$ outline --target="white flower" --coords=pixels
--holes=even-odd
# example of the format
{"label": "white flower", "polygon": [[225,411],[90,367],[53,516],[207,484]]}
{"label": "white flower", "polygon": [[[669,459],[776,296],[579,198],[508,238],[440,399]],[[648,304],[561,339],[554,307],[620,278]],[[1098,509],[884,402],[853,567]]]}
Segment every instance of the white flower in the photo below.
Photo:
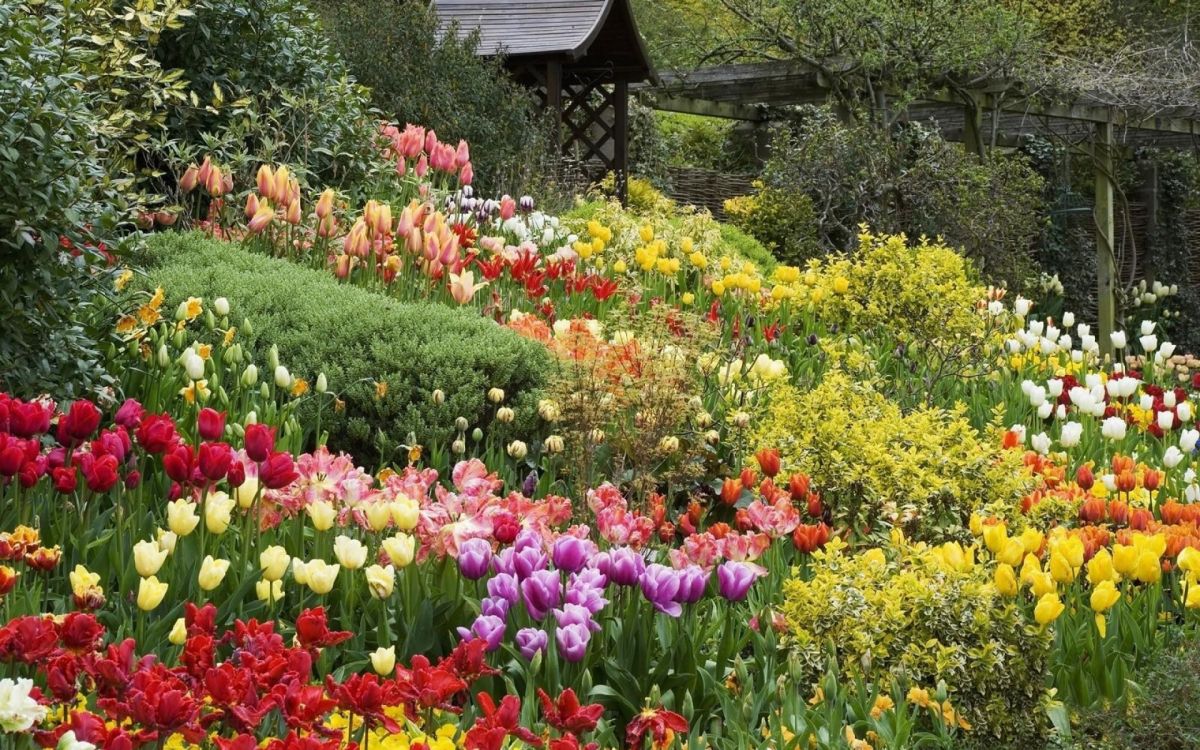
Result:
{"label": "white flower", "polygon": [[1128,398],[1134,395],[1141,384],[1139,379],[1131,377],[1121,378],[1122,388],[1121,396]]}
{"label": "white flower", "polygon": [[1072,448],[1079,444],[1084,426],[1080,423],[1071,421],[1062,425],[1059,441],[1062,446],[1066,448]]}
{"label": "white flower", "polygon": [[1098,343],[1094,336],[1087,334],[1080,334],[1080,346],[1083,351],[1093,352],[1098,350]]}
{"label": "white flower", "polygon": [[1186,453],[1192,453],[1195,449],[1197,442],[1200,441],[1200,431],[1194,429],[1183,430],[1179,439],[1179,446],[1182,451]]}
{"label": "white flower", "polygon": [[1150,320],[1143,320],[1140,325],[1140,332],[1142,336],[1145,336],[1153,334],[1156,325],[1154,321]]}
{"label": "white flower", "polygon": [[289,372],[285,366],[279,364],[274,371],[274,377],[276,385],[280,388],[289,388],[292,383],[292,378]]}
{"label": "white flower", "polygon": [[1144,335],[1139,338],[1139,341],[1143,349],[1147,352],[1153,352],[1158,346],[1158,341],[1156,336],[1152,334]]}
{"label": "white flower", "polygon": [[1115,331],[1110,334],[1110,338],[1112,346],[1117,349],[1122,349],[1126,347],[1127,341],[1125,332],[1121,331]]}
{"label": "white flower", "polygon": [[1101,480],[1109,492],[1116,492],[1116,476],[1110,473],[1102,474]]}
{"label": "white flower", "polygon": [[1028,325],[1028,330],[1031,336],[1036,337],[1041,337],[1045,328],[1045,324],[1041,321],[1031,321]]}
{"label": "white flower", "polygon": [[1080,386],[1074,386],[1069,392],[1069,397],[1071,401],[1079,410],[1087,412],[1091,409],[1093,402],[1092,396],[1089,390]]}
{"label": "white flower", "polygon": [[187,375],[193,380],[198,380],[204,378],[205,366],[204,360],[198,355],[194,353],[190,353],[186,355],[184,364]]}
{"label": "white flower", "polygon": [[1029,313],[1032,305],[1031,301],[1019,295],[1014,302],[1014,312],[1018,315],[1024,317]]}
{"label": "white flower", "polygon": [[1148,394],[1142,394],[1139,400],[1139,405],[1142,410],[1147,411],[1153,410],[1154,404],[1154,400],[1152,396]]}
{"label": "white flower", "polygon": [[1164,360],[1170,358],[1175,352],[1177,346],[1173,343],[1168,341],[1163,343],[1159,349],[1159,354]]}
{"label": "white flower", "polygon": [[1062,420],[1066,418],[1067,414],[1066,405],[1060,404],[1055,408],[1056,419]]}
{"label": "white flower", "polygon": [[1115,398],[1120,397],[1122,392],[1121,379],[1109,379],[1106,383],[1105,387],[1107,392],[1110,397]]}
{"label": "white flower", "polygon": [[1024,444],[1026,439],[1026,429],[1024,425],[1019,423],[1011,426],[1009,430],[1017,436],[1019,444]]}
{"label": "white flower", "polygon": [[989,314],[994,317],[998,317],[1003,314],[1004,310],[1003,303],[998,300],[993,300],[988,305]]}
{"label": "white flower", "polygon": [[1075,324],[1075,317],[1073,312],[1068,311],[1063,314],[1061,321],[1063,328],[1072,328]]}
{"label": "white flower", "polygon": [[1051,446],[1051,439],[1044,431],[1035,435],[1031,439],[1031,447],[1039,453],[1043,455],[1048,454]]}
{"label": "white flower", "polygon": [[1174,412],[1171,410],[1164,410],[1157,413],[1157,423],[1160,428],[1165,431],[1171,430],[1174,424],[1175,416]]}
{"label": "white flower", "polygon": [[1189,484],[1185,490],[1185,498],[1190,503],[1197,502],[1200,498],[1200,487],[1195,484]]}
{"label": "white flower", "polygon": [[1043,387],[1031,384],[1026,394],[1031,406],[1038,407],[1045,403],[1046,403],[1046,391]]}
{"label": "white flower", "polygon": [[1070,334],[1063,334],[1058,337],[1058,346],[1063,349],[1071,349],[1073,345],[1073,340]]}
{"label": "white flower", "polygon": [[18,679],[0,678],[0,728],[6,732],[23,732],[29,730],[33,725],[42,721],[48,712],[48,708],[39,704],[30,694],[33,688],[33,680],[22,678]]}
{"label": "white flower", "polygon": [[1172,469],[1182,462],[1184,455],[1180,449],[1176,446],[1172,445],[1167,448],[1162,459],[1163,463],[1168,469]]}
{"label": "white flower", "polygon": [[1163,405],[1168,408],[1173,408],[1176,404],[1176,395],[1174,390],[1165,390],[1162,395]]}
{"label": "white flower", "polygon": [[368,554],[368,548],[358,540],[340,534],[334,541],[333,551],[339,563],[347,569],[359,569],[365,564]]}
{"label": "white flower", "polygon": [[1125,438],[1127,425],[1123,418],[1114,416],[1105,419],[1102,424],[1101,432],[1106,439],[1113,440],[1121,440]]}
{"label": "white flower", "polygon": [[1059,378],[1054,378],[1047,381],[1047,391],[1049,396],[1056,400],[1061,396],[1063,388],[1063,380]]}
{"label": "white flower", "polygon": [[1080,323],[1077,327],[1077,334],[1082,337],[1091,335],[1091,329],[1089,324]]}
{"label": "white flower", "polygon": [[1058,348],[1057,342],[1054,339],[1042,337],[1040,348],[1042,354],[1047,356],[1053,354]]}
{"label": "white flower", "polygon": [[1190,422],[1193,416],[1193,408],[1189,401],[1183,401],[1175,407],[1178,416],[1181,422]]}
{"label": "white flower", "polygon": [[1038,407],[1037,412],[1038,417],[1044,420],[1050,417],[1054,410],[1054,403],[1050,401],[1045,401]]}
{"label": "white flower", "polygon": [[93,743],[84,741],[78,739],[73,729],[63,734],[59,739],[56,750],[96,750],[97,746]]}
{"label": "white flower", "polygon": [[1097,373],[1090,373],[1085,376],[1085,384],[1088,389],[1094,391],[1097,387],[1102,385],[1102,381],[1100,375]]}
{"label": "white flower", "polygon": [[219,297],[213,301],[213,309],[217,316],[223,317],[228,315],[230,311],[230,304],[227,298]]}

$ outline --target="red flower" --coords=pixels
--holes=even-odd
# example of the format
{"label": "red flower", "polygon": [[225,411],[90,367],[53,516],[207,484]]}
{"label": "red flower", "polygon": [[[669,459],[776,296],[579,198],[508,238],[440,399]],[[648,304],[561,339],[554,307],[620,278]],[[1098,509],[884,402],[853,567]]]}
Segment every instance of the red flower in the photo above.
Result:
{"label": "red flower", "polygon": [[1095,481],[1093,471],[1089,465],[1084,465],[1079,467],[1076,473],[1076,482],[1083,490],[1088,490],[1094,485]]}
{"label": "red flower", "polygon": [[542,708],[542,715],[547,724],[562,732],[581,734],[594,730],[604,711],[603,705],[597,703],[581,706],[574,690],[570,688],[565,689],[554,702],[545,691],[539,688],[538,695]]}
{"label": "red flower", "polygon": [[657,749],[666,747],[673,740],[675,732],[688,732],[688,723],[684,717],[676,713],[662,709],[645,708],[626,726],[626,738],[628,747],[635,750],[641,750],[646,733],[651,734],[653,747]]}
{"label": "red flower", "polygon": [[236,737],[227,739],[218,737],[213,738],[217,745],[218,750],[258,750],[258,740],[252,734],[240,734]]}
{"label": "red flower", "polygon": [[265,461],[274,449],[275,439],[275,428],[257,423],[245,426],[245,450],[250,459],[259,462]]}
{"label": "red flower", "polygon": [[245,481],[246,476],[245,469],[245,465],[234,456],[227,474],[227,481],[230,486],[234,488],[240,487]]}
{"label": "red flower", "polygon": [[188,635],[202,634],[211,635],[215,634],[215,620],[218,609],[210,602],[198,608],[193,602],[186,602],[185,607],[185,624]]}
{"label": "red flower", "polygon": [[514,541],[520,529],[516,516],[510,512],[504,511],[495,515],[492,520],[493,524],[493,536],[500,544],[509,544]]}
{"label": "red flower", "polygon": [[206,407],[199,412],[197,420],[198,424],[198,431],[201,439],[208,441],[219,441],[223,435],[225,427],[226,417],[225,412],[218,412],[212,408]]}
{"label": "red flower", "polygon": [[[7,430],[12,434],[19,437],[30,438],[49,431],[52,414],[52,409],[50,405],[41,401],[22,402],[14,400],[9,402]],[[0,426],[4,426],[1,419]]]}
{"label": "red flower", "polygon": [[743,486],[740,480],[731,478],[727,478],[722,483],[720,496],[723,503],[728,506],[734,506],[742,494]]}
{"label": "red flower", "polygon": [[800,552],[808,554],[823,546],[828,542],[830,535],[830,528],[824,522],[812,525],[802,524],[797,526],[793,533],[793,543]]}
{"label": "red flower", "polygon": [[774,448],[760,449],[755,455],[757,461],[763,473],[768,477],[773,477],[777,475],[780,470],[780,454],[778,450]]}
{"label": "red flower", "polygon": [[95,432],[99,425],[101,416],[100,412],[94,404],[85,400],[79,400],[72,403],[68,412],[60,417],[57,436],[60,443],[66,445],[79,443],[85,440]]}
{"label": "red flower", "polygon": [[299,476],[295,469],[294,463],[291,455],[285,452],[275,452],[259,465],[259,477],[263,486],[269,489],[281,489],[288,486]]}
{"label": "red flower", "polygon": [[44,660],[58,650],[58,635],[53,621],[50,617],[24,616],[13,619],[0,630],[0,659],[7,660],[15,658],[29,665]]}
{"label": "red flower", "polygon": [[326,689],[330,696],[337,701],[338,707],[359,717],[369,726],[380,724],[388,731],[393,733],[401,731],[400,725],[384,712],[385,707],[400,704],[402,701],[394,683],[383,684],[375,673],[353,674],[340,684],[336,683],[330,675],[326,675]]}
{"label": "red flower", "polygon": [[353,633],[346,631],[332,631],[328,629],[327,617],[323,606],[302,611],[297,618],[295,623],[297,639],[302,647],[309,648],[323,648],[335,645],[351,638]]}
{"label": "red flower", "polygon": [[24,440],[12,438],[0,433],[0,475],[11,477],[17,474],[25,460]]}
{"label": "red flower", "polygon": [[178,441],[175,425],[170,416],[164,414],[148,415],[141,421],[136,430],[136,436],[139,443],[147,452],[154,454],[164,453]]}
{"label": "red flower", "polygon": [[233,454],[230,446],[224,443],[202,443],[199,448],[198,459],[198,465],[202,474],[209,480],[217,481],[226,477],[233,460]]}
{"label": "red flower", "polygon": [[618,284],[615,279],[609,278],[604,278],[597,275],[591,276],[594,280],[591,285],[592,294],[596,300],[602,302],[608,300],[618,289]]}
{"label": "red flower", "polygon": [[163,466],[165,471],[173,481],[183,484],[190,482],[195,458],[191,446],[184,444],[178,444],[163,456]]}
{"label": "red flower", "polygon": [[81,459],[81,465],[88,488],[92,491],[98,493],[103,493],[108,491],[116,485],[120,478],[118,471],[118,461],[116,456],[108,454],[89,461]]}
{"label": "red flower", "polygon": [[[479,639],[473,639],[469,641],[461,641],[445,659],[438,665],[448,669],[456,676],[467,681],[473,681],[483,676],[499,674],[499,670],[489,667],[485,661],[486,653],[486,643]],[[414,666],[418,663],[414,660]]]}
{"label": "red flower", "polygon": [[64,647],[71,651],[82,652],[90,652],[98,648],[105,632],[104,628],[93,615],[77,612],[67,614],[59,628],[59,636]]}
{"label": "red flower", "polygon": [[482,692],[475,697],[483,713],[476,721],[475,725],[465,734],[464,743],[466,750],[500,750],[506,737],[510,735],[534,747],[541,747],[543,743],[541,739],[528,729],[520,726],[520,699],[514,695],[504,695],[498,708],[489,694]]}
{"label": "red flower", "polygon": [[14,589],[20,574],[7,566],[0,566],[0,596],[6,595]]}
{"label": "red flower", "polygon": [[[412,657],[412,668],[408,669],[398,666],[395,680],[397,688],[405,703],[425,709],[436,708],[453,711],[458,709],[450,704],[450,699],[468,688],[467,683],[457,675],[441,665],[435,667],[431,666],[427,658],[421,655]],[[468,643],[479,643],[486,648],[486,642],[482,639],[474,639]]]}
{"label": "red flower", "polygon": [[330,738],[322,738],[312,735],[300,736],[293,731],[282,739],[273,739],[263,750],[341,750],[341,741],[340,737]]}

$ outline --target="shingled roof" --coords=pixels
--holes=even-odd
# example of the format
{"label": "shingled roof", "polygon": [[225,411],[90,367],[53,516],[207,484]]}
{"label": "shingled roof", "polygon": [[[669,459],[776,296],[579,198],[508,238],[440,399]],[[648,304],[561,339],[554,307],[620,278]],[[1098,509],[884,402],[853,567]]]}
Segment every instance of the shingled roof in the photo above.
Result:
{"label": "shingled roof", "polygon": [[642,39],[637,30],[628,0],[434,0],[433,5],[443,31],[453,28],[460,38],[478,31],[480,39],[479,50],[480,55],[502,54],[507,58],[532,58],[557,59],[564,63],[607,68],[632,80],[642,80],[652,77],[652,68]]}

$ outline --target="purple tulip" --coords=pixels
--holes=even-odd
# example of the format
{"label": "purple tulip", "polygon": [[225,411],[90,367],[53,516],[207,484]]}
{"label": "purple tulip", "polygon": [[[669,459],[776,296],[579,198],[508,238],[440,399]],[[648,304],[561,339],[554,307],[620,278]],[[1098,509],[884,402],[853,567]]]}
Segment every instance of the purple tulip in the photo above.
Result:
{"label": "purple tulip", "polygon": [[506,619],[510,606],[510,602],[501,597],[486,597],[481,602],[481,614],[500,618],[502,620]]}
{"label": "purple tulip", "polygon": [[559,655],[568,662],[578,662],[583,660],[590,637],[590,631],[585,625],[574,623],[557,629],[555,634]]}
{"label": "purple tulip", "polygon": [[525,526],[518,534],[513,543],[513,547],[514,551],[519,551],[527,547],[542,548],[542,538],[538,532]]}
{"label": "purple tulip", "polygon": [[540,547],[526,546],[515,550],[513,557],[513,565],[516,575],[522,579],[526,578],[536,571],[545,570],[548,564],[548,558]]}
{"label": "purple tulip", "polygon": [[676,597],[681,604],[689,604],[697,602],[703,597],[710,575],[697,565],[689,565],[679,571],[680,582],[679,591]]}
{"label": "purple tulip", "polygon": [[754,566],[743,562],[727,561],[717,568],[718,588],[721,596],[730,601],[741,601],[746,597],[750,588],[758,577],[758,573]]}
{"label": "purple tulip", "polygon": [[515,550],[511,547],[507,547],[498,552],[492,559],[492,566],[495,573],[502,574],[506,574],[515,575],[515,569],[514,565],[515,557]]}
{"label": "purple tulip", "polygon": [[554,613],[557,626],[561,628],[574,624],[582,625],[592,631],[598,631],[602,628],[592,617],[592,613],[585,607],[578,605],[567,603],[560,609],[555,609]]}
{"label": "purple tulip", "polygon": [[460,573],[469,580],[477,580],[486,575],[493,555],[490,543],[484,539],[475,538],[465,541],[459,548],[458,562]]}
{"label": "purple tulip", "polygon": [[523,657],[528,660],[532,660],[537,653],[544,651],[548,643],[548,635],[544,630],[533,628],[523,628],[518,631],[515,638],[516,643]]}
{"label": "purple tulip", "polygon": [[679,572],[660,564],[655,563],[646,567],[640,578],[641,589],[646,599],[650,601],[657,610],[673,617],[678,617],[682,611],[680,603],[676,600],[680,590],[681,582]]}
{"label": "purple tulip", "polygon": [[608,584],[608,580],[605,574],[595,567],[587,567],[582,570],[572,574],[570,578],[571,585],[584,586],[601,590],[605,589]]}
{"label": "purple tulip", "polygon": [[465,641],[477,638],[484,640],[487,644],[486,651],[491,652],[498,649],[503,639],[506,628],[505,621],[498,617],[487,615],[480,615],[474,622],[470,630],[462,627],[457,628],[460,637]]}
{"label": "purple tulip", "polygon": [[582,569],[587,563],[589,558],[595,551],[595,543],[569,535],[563,535],[556,540],[552,549],[552,558],[556,568],[574,573]]}
{"label": "purple tulip", "polygon": [[488,593],[491,597],[505,599],[510,605],[516,603],[520,598],[519,581],[513,573],[498,573],[488,580],[486,585]]}
{"label": "purple tulip", "polygon": [[536,489],[539,477],[537,470],[531,470],[525,479],[522,485],[522,494],[528,497],[532,497]]}
{"label": "purple tulip", "polygon": [[623,586],[633,586],[638,584],[640,578],[646,569],[645,561],[639,553],[629,547],[623,547],[610,550],[609,559],[608,570],[601,569],[612,583]]}
{"label": "purple tulip", "polygon": [[[573,574],[568,585],[565,599],[568,603],[582,606],[592,613],[598,612],[606,606],[609,601],[603,596],[604,588],[594,585],[595,579],[578,576],[581,574]],[[599,580],[603,581],[603,577],[597,573]]]}
{"label": "purple tulip", "polygon": [[531,576],[521,581],[521,589],[525,605],[528,612],[533,619],[539,621],[543,619],[550,610],[559,605],[561,598],[561,581],[558,572],[548,570],[534,571]]}

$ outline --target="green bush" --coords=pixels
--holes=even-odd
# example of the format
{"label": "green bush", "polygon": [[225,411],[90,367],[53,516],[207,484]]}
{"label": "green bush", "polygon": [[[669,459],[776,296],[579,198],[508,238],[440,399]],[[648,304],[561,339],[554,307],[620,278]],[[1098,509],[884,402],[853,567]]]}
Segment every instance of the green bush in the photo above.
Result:
{"label": "green bush", "polygon": [[815,682],[827,667],[827,650],[832,644],[847,680],[857,675],[885,685],[892,677],[933,693],[938,681],[945,681],[953,707],[970,725],[954,746],[961,748],[1046,748],[1049,731],[1047,678],[1052,632],[1027,622],[1018,604],[999,595],[982,565],[968,570],[949,569],[931,548],[905,544],[888,559],[878,550],[854,556],[835,546],[813,556],[808,580],[799,577],[785,583],[783,609],[791,631],[791,649],[804,665],[808,679]]}
{"label": "green bush", "polygon": [[[330,430],[330,447],[349,451],[361,460],[374,462],[379,432],[391,446],[406,443],[410,432],[424,445],[451,439],[456,417],[463,416],[473,425],[487,427],[493,412],[485,398],[489,387],[501,387],[518,413],[531,413],[550,361],[544,348],[474,314],[440,305],[403,303],[356,287],[340,284],[330,275],[266,257],[196,234],[156,234],[149,246],[149,283],[165,288],[169,306],[191,295],[209,299],[223,296],[251,322],[250,348],[260,364],[271,344],[278,347],[280,358],[297,375],[311,379],[324,371],[330,389],[346,402],[344,412],[332,416],[326,408],[322,427]],[[430,397],[435,388],[445,391],[446,403],[436,406]],[[377,399],[375,382],[387,382],[387,395]]]}
{"label": "green bush", "polygon": [[477,38],[456,39],[453,34],[439,35],[436,18],[424,2],[413,0],[361,0],[352,3],[320,0],[320,8],[326,27],[356,78],[371,89],[373,103],[389,118],[433,128],[444,141],[468,140],[478,185],[488,192],[531,193],[533,184],[544,174],[543,159],[552,151],[536,121],[530,95],[507,75],[499,58],[486,59],[476,56]]}
{"label": "green bush", "polygon": [[756,180],[754,194],[728,199],[724,204],[731,223],[762,242],[775,258],[786,264],[800,266],[820,253],[818,238],[818,221],[813,209],[812,200],[805,193],[792,189],[769,187]]}

